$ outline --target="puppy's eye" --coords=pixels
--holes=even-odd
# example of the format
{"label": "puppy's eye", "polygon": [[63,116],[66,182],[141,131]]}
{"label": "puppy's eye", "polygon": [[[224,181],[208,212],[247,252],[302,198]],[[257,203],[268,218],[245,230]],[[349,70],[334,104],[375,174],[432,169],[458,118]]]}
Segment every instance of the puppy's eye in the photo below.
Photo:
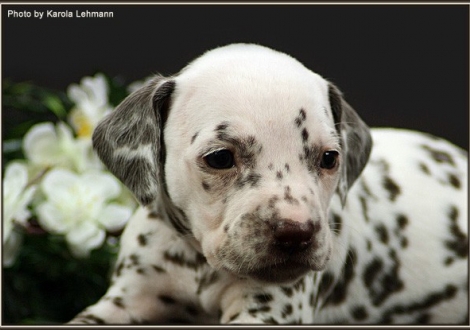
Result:
{"label": "puppy's eye", "polygon": [[223,149],[211,153],[205,156],[204,159],[207,164],[211,167],[215,169],[226,169],[230,168],[234,166],[234,157],[231,151],[224,149]]}
{"label": "puppy's eye", "polygon": [[338,152],[334,151],[327,151],[323,153],[320,165],[321,168],[328,169],[333,169],[336,165],[338,156]]}

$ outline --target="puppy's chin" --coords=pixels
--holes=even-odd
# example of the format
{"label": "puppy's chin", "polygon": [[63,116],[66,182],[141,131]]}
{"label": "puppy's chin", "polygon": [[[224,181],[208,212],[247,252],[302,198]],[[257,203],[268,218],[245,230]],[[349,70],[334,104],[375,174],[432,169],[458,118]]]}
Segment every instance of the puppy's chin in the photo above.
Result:
{"label": "puppy's chin", "polygon": [[311,270],[311,269],[308,265],[295,263],[282,263],[284,264],[279,264],[262,267],[251,271],[247,273],[247,277],[262,283],[285,284],[294,282]]}

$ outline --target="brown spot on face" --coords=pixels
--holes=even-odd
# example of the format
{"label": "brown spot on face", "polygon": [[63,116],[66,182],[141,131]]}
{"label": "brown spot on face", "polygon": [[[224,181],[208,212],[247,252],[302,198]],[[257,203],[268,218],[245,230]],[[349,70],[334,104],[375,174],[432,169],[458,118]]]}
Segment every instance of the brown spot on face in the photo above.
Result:
{"label": "brown spot on face", "polygon": [[308,140],[309,134],[306,128],[304,128],[301,133],[302,139],[302,140],[305,144]]}
{"label": "brown spot on face", "polygon": [[291,193],[291,190],[290,186],[286,186],[284,190],[284,199],[287,203],[292,204],[298,205],[299,203],[299,201],[295,198],[293,197]]}

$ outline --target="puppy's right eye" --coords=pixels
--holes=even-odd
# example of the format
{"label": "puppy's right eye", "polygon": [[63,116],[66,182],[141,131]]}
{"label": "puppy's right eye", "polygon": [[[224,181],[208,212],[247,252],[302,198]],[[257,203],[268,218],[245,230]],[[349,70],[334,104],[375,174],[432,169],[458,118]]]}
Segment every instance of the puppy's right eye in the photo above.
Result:
{"label": "puppy's right eye", "polygon": [[232,152],[226,149],[222,149],[211,153],[205,156],[204,159],[208,166],[209,166],[215,169],[227,169],[231,168],[235,165],[234,161],[234,157]]}

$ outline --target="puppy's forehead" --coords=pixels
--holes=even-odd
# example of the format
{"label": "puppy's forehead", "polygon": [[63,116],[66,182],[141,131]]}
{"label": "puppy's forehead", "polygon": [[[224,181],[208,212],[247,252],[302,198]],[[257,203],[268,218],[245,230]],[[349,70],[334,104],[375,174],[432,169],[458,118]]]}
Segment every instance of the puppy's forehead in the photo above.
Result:
{"label": "puppy's forehead", "polygon": [[240,44],[212,50],[188,65],[176,78],[176,88],[172,111],[178,113],[172,115],[179,119],[179,124],[184,126],[201,127],[213,126],[223,122],[252,124],[257,130],[261,127],[272,128],[279,128],[289,121],[293,121],[302,108],[308,113],[315,113],[317,121],[326,121],[332,126],[332,118],[329,118],[328,84],[322,77],[308,69],[299,62],[288,55],[271,50],[260,46]]}

